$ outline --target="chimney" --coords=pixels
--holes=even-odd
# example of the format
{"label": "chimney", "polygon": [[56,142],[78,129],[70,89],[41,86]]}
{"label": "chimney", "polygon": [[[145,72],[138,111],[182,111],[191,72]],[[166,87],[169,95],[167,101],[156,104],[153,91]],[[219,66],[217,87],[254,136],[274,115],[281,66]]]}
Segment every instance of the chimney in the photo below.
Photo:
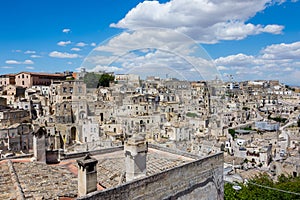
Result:
{"label": "chimney", "polygon": [[89,156],[91,155],[88,154],[82,159],[77,160],[78,166],[78,196],[84,196],[91,192],[93,192],[97,190],[97,170],[96,166],[98,162],[97,160]]}
{"label": "chimney", "polygon": [[146,160],[148,148],[147,143],[144,136],[138,134],[134,134],[133,136],[126,141],[124,147],[125,157],[126,177],[126,181],[131,181],[138,178],[146,176]]}
{"label": "chimney", "polygon": [[45,128],[44,127],[40,127],[35,131],[33,133],[33,148],[34,156],[36,160],[37,161],[42,162],[46,162],[46,144],[45,137],[46,133],[47,133]]}

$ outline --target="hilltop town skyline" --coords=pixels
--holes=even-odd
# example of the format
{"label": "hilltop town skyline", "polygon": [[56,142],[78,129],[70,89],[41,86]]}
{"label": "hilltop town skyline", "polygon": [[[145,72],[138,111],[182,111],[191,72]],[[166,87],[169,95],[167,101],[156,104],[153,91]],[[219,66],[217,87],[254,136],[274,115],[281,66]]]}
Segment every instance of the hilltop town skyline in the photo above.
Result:
{"label": "hilltop town skyline", "polygon": [[33,0],[1,0],[0,6],[0,89],[0,199],[76,199],[80,200],[109,199],[113,200],[142,199],[152,200],[165,199],[213,200],[236,199],[297,199],[300,195],[300,28],[297,21],[300,17],[300,0],[154,0],[87,0],[64,1],[58,0],[45,1]]}
{"label": "hilltop town skyline", "polygon": [[[299,88],[287,86],[276,80],[267,80],[236,82],[236,81],[223,82],[219,80],[190,82],[169,78],[163,79],[153,76],[143,80],[136,74],[109,74],[102,72],[88,72],[83,69],[79,72],[63,72],[54,74],[22,72],[14,74],[0,76],[0,172],[5,175],[0,181],[4,188],[0,198],[21,198],[25,199],[36,198],[54,199],[60,197],[84,199],[106,198],[121,199],[132,199],[138,196],[142,199],[186,198],[191,199],[224,199],[224,185],[243,184],[251,177],[263,173],[273,182],[282,179],[282,175],[298,178],[300,173],[299,168],[300,140],[299,131],[300,123]],[[286,189],[286,194],[296,189]],[[15,184],[19,189],[12,189]]]}

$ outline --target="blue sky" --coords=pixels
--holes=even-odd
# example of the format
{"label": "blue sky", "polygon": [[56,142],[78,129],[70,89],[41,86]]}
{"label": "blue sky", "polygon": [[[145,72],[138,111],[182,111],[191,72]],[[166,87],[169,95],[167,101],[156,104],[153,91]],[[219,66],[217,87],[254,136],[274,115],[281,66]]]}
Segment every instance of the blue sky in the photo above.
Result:
{"label": "blue sky", "polygon": [[[294,0],[290,1],[280,0],[276,1],[266,0],[227,0],[223,1],[207,0],[172,0],[168,1],[116,0],[75,0],[71,1],[63,0],[40,1],[36,0],[1,0],[0,7],[0,74],[11,73],[22,71],[52,72],[68,70],[75,71],[84,65],[90,52],[100,44],[101,49],[110,49],[110,56],[114,55],[119,48],[148,47],[152,45],[156,47],[163,47],[168,46],[168,53],[161,51],[151,51],[144,53],[129,54],[113,66],[106,62],[103,51],[98,54],[103,61],[88,70],[101,70],[121,72],[120,66],[127,69],[133,66],[146,66],[150,67],[156,66],[156,70],[166,65],[179,66],[182,62],[173,57],[181,52],[184,58],[194,59],[189,54],[185,54],[186,47],[174,51],[174,45],[183,46],[177,42],[184,37],[168,32],[169,38],[163,36],[167,32],[156,31],[156,35],[149,35],[149,32],[139,31],[135,34],[123,34],[127,30],[139,30],[151,27],[170,29],[190,38],[205,49],[212,59],[211,61],[223,76],[225,81],[230,73],[237,80],[268,79],[278,79],[285,84],[299,85],[300,69],[300,27],[296,21],[300,18],[300,3]],[[117,45],[118,48],[112,48],[112,44]],[[155,41],[155,45],[149,40]],[[173,41],[168,40],[173,37]],[[198,60],[194,62],[202,62]]]}

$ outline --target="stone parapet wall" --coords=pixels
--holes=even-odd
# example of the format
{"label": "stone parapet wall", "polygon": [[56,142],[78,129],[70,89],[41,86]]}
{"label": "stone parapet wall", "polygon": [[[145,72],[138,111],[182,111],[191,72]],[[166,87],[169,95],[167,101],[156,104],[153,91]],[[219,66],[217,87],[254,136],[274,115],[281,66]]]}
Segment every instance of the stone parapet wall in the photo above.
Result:
{"label": "stone parapet wall", "polygon": [[153,144],[149,143],[148,146],[148,147],[163,151],[174,154],[179,155],[190,158],[195,159],[200,159],[201,157],[197,155],[193,154],[183,151],[175,149],[173,149],[161,146],[162,145]]}
{"label": "stone parapet wall", "polygon": [[11,160],[8,160],[9,171],[11,175],[11,178],[14,184],[14,188],[16,189],[16,198],[19,200],[25,200],[25,196],[22,188],[18,177],[12,162]]}
{"label": "stone parapet wall", "polygon": [[94,155],[110,153],[112,152],[124,150],[124,146],[119,146],[121,147],[117,147],[102,149],[92,151],[88,151],[76,153],[61,153],[60,155],[60,159],[62,160],[67,159],[71,159],[76,158],[83,157],[88,154]]}
{"label": "stone parapet wall", "polygon": [[223,153],[219,153],[186,164],[148,177],[123,184],[117,187],[111,188],[107,190],[94,192],[77,199],[102,200],[100,199],[122,200],[133,199],[131,200],[144,199],[150,200],[165,199],[191,199],[189,200],[203,199],[208,200],[223,199],[224,188],[223,177],[223,162],[224,160]]}

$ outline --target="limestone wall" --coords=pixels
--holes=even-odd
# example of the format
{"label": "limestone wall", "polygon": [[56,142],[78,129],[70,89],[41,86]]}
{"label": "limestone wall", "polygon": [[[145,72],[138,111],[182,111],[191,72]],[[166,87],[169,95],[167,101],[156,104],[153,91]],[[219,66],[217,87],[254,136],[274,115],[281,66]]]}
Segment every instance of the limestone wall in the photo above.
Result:
{"label": "limestone wall", "polygon": [[76,153],[61,153],[60,158],[62,160],[68,159],[72,159],[76,158],[83,157],[87,154],[89,153],[89,154],[93,155],[109,153],[122,150],[125,148],[122,146],[119,147],[115,147],[103,149],[96,150],[92,151],[88,151]]}
{"label": "limestone wall", "polygon": [[206,157],[184,165],[165,171],[161,173],[146,177],[146,178],[130,182],[123,184],[118,187],[112,188],[107,190],[94,192],[87,195],[88,196],[77,198],[80,199],[85,199],[94,200],[98,199],[125,200],[130,199],[134,200],[141,199],[153,200],[162,199],[179,199],[200,200],[198,199],[210,200],[223,199],[223,159],[224,161],[223,153],[219,153],[214,155]]}

